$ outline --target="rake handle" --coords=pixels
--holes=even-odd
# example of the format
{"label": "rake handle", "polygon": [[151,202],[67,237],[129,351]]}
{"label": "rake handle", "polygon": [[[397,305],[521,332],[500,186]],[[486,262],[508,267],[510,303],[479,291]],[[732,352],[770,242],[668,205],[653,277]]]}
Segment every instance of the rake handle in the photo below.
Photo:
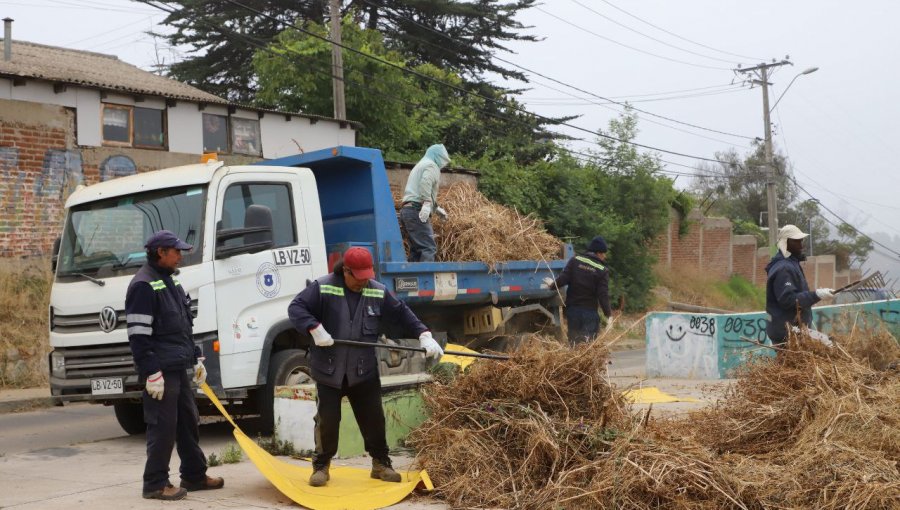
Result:
{"label": "rake handle", "polygon": [[[401,346],[367,342],[348,340],[333,339],[336,345],[345,345],[357,347],[372,347],[389,349],[394,350],[400,350],[420,352],[424,353],[427,351],[423,348],[417,347]],[[444,351],[444,355],[451,355],[471,357],[487,359],[502,360],[510,360],[509,356],[488,354],[453,351]]]}

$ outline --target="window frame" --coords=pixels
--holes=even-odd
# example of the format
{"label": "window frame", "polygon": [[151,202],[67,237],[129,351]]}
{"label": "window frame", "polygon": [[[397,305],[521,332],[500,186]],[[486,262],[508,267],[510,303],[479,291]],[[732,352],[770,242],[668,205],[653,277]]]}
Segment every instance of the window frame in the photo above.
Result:
{"label": "window frame", "polygon": [[[229,147],[229,154],[235,154],[258,157],[262,157],[263,152],[262,143],[261,124],[259,119],[255,119],[242,117],[238,117],[233,115],[228,115]],[[235,149],[235,121],[255,123],[257,137],[256,141],[258,146],[258,153],[240,152]]]}
{"label": "window frame", "polygon": [[[201,145],[204,153],[214,152],[218,154],[233,154],[232,128],[231,115],[227,113],[223,114],[202,112],[201,117]],[[226,150],[222,151],[206,148],[206,144],[205,137],[206,133],[205,122],[206,115],[220,117],[224,118],[226,123],[225,130],[225,136]]]}
{"label": "window frame", "polygon": [[[167,109],[145,108],[147,107],[132,106],[132,147],[147,150],[168,150],[168,120]],[[148,145],[140,145],[136,143],[136,126],[134,122],[134,117],[135,109],[139,108],[145,110],[157,111],[160,112],[162,118],[161,126],[163,138],[163,142],[160,146]]]}
{"label": "window frame", "polygon": [[[134,131],[133,106],[111,103],[102,103],[103,106],[100,113],[100,133],[103,146],[126,147],[133,147]],[[104,132],[106,124],[105,123],[105,114],[107,109],[120,110],[124,110],[128,112],[129,123],[128,130],[129,140],[126,142],[121,141],[107,140]]]}
{"label": "window frame", "polygon": [[[271,249],[277,249],[300,245],[299,227],[296,216],[296,206],[294,202],[294,188],[291,181],[286,180],[284,181],[241,181],[228,184],[222,195],[223,199],[221,207],[216,213],[217,215],[213,222],[217,230],[226,209],[226,204],[225,199],[232,187],[245,187],[256,186],[262,185],[269,186],[279,186],[285,188],[287,192],[288,203],[290,211],[290,219],[292,231],[292,244],[280,245],[276,243],[274,230],[272,235],[273,245]],[[273,230],[274,228],[274,220],[276,215],[273,210]],[[241,190],[241,197],[245,196],[244,190]]]}

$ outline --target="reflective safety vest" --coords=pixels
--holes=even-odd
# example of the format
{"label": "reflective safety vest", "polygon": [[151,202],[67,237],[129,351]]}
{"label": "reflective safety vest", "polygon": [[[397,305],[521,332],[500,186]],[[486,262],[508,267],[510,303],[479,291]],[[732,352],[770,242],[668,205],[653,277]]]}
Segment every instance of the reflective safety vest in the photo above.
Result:
{"label": "reflective safety vest", "polygon": [[[367,287],[362,290],[355,312],[351,317],[350,309],[346,293],[352,292],[344,286],[342,278],[332,273],[316,280],[319,286],[321,305],[321,325],[336,339],[352,340],[377,343],[386,289],[384,285],[370,278]],[[319,383],[339,389],[346,375],[349,387],[378,376],[378,359],[375,348],[335,345],[330,347],[322,348],[313,346],[310,350],[310,365],[312,378]]]}

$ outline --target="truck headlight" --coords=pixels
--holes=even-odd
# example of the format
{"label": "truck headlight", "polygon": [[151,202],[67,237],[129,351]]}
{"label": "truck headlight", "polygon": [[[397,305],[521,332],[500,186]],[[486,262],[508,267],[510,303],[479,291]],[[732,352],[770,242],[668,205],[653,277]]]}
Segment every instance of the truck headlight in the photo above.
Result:
{"label": "truck headlight", "polygon": [[50,355],[50,368],[52,376],[61,378],[65,376],[65,358],[63,354],[57,351],[53,351]]}

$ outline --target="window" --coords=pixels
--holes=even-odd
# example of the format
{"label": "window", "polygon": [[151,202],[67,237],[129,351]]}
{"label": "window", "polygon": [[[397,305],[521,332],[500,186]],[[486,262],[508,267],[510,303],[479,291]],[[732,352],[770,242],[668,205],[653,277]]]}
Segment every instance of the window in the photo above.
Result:
{"label": "window", "polygon": [[[244,218],[247,208],[251,205],[263,205],[271,209],[273,220],[273,235],[274,247],[296,246],[297,240],[293,209],[290,193],[290,186],[286,184],[256,184],[244,183],[231,186],[226,190],[222,214],[218,227],[222,229],[240,228],[244,227]],[[237,246],[241,244],[240,238],[226,241],[225,246]]]}
{"label": "window", "polygon": [[259,120],[231,117],[232,129],[232,151],[235,153],[258,156],[261,156],[260,131]]}
{"label": "window", "polygon": [[204,152],[221,152],[226,153],[230,152],[229,143],[229,119],[226,115],[203,114],[203,144]]}
{"label": "window", "polygon": [[164,148],[166,144],[166,124],[165,111],[160,109],[144,108],[122,105],[104,104],[102,116],[103,130],[103,142],[108,145],[142,147],[140,148]]}
{"label": "window", "polygon": [[117,145],[131,145],[132,126],[131,108],[127,106],[122,106],[103,104],[102,120],[103,142]]}
{"label": "window", "polygon": [[134,147],[165,148],[165,111],[156,109],[134,107],[133,111],[134,125]]}

